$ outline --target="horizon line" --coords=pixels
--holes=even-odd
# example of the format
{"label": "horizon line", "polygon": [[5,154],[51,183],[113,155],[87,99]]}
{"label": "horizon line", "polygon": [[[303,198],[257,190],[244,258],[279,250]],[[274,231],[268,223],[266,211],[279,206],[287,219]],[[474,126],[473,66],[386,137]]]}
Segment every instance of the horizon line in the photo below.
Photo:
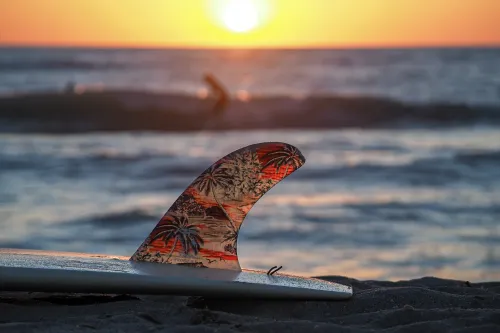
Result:
{"label": "horizon line", "polygon": [[202,45],[198,46],[192,45],[174,45],[138,44],[134,45],[130,44],[71,44],[35,43],[31,44],[25,43],[0,43],[0,48],[29,48],[80,49],[146,49],[157,50],[161,49],[182,50],[331,50],[354,49],[443,49],[476,48],[500,48],[500,42],[496,43],[470,44],[382,44],[378,45],[372,44],[356,45],[358,44],[346,45],[348,44],[340,45],[288,45],[277,46],[257,45],[252,46],[236,45]]}

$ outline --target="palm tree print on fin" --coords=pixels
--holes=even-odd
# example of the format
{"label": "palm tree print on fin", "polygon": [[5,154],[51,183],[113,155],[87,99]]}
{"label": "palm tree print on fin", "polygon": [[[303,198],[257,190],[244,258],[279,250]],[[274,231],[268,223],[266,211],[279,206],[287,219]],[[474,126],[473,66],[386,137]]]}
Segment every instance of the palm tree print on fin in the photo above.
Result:
{"label": "palm tree print on fin", "polygon": [[168,246],[170,240],[173,240],[170,251],[166,259],[166,263],[169,260],[176,248],[178,242],[181,244],[184,254],[188,254],[192,251],[196,256],[199,252],[201,247],[204,243],[203,239],[199,235],[199,230],[193,224],[189,224],[189,220],[187,216],[183,215],[170,215],[165,219],[170,219],[170,223],[166,223],[158,226],[154,231],[155,233],[151,238],[152,241],[159,239],[163,241],[165,246]]}
{"label": "palm tree print on fin", "polygon": [[224,269],[241,270],[237,255],[237,244],[238,234],[244,219],[255,203],[274,186],[305,163],[305,159],[296,147],[283,143],[260,143],[243,148],[229,154],[212,165],[199,176],[178,198],[131,258],[136,261],[144,261]]}

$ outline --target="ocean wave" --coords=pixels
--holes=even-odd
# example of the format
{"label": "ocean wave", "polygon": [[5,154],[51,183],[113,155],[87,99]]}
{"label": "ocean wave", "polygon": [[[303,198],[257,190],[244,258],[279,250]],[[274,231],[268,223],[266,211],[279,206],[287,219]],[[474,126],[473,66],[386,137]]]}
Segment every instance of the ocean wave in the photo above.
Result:
{"label": "ocean wave", "polygon": [[[86,155],[82,152],[80,156],[68,156],[36,154],[28,154],[22,156],[12,156],[0,154],[0,160],[3,160],[0,164],[0,172],[32,172],[43,178],[47,171],[56,173],[59,177],[70,179],[81,178],[87,176],[91,177],[92,174],[112,175],[118,172],[127,173],[134,177],[136,172],[141,176],[142,170],[135,167],[139,164],[143,164],[155,158],[145,154],[139,154],[136,156],[130,156],[124,155],[104,158],[95,156],[91,154]],[[170,158],[165,158],[167,164]]]}
{"label": "ocean wave", "polygon": [[39,250],[43,250],[44,248],[43,244],[43,240],[38,239],[38,243],[37,240],[25,241],[26,240],[20,241],[14,241],[16,240],[8,241],[10,240],[4,241],[0,240],[0,248],[15,249],[20,249]]}
{"label": "ocean wave", "polygon": [[393,247],[405,242],[407,238],[407,236],[398,231],[385,229],[381,227],[366,227],[360,228],[359,225],[352,224],[348,231],[344,230],[340,231],[335,228],[315,228],[312,230],[301,230],[296,228],[284,230],[276,229],[272,230],[268,230],[250,235],[242,236],[242,239],[247,239],[253,241],[258,241],[278,243],[280,242],[289,243],[299,243],[304,242],[319,245],[329,245],[333,244],[338,247],[347,247],[355,245],[358,247],[364,248],[379,247]]}
{"label": "ocean wave", "polygon": [[[473,219],[476,226],[487,226],[496,218],[494,218],[500,211],[500,205],[475,205],[459,207],[455,205],[447,205],[440,203],[427,201],[410,203],[395,201],[389,202],[372,203],[370,202],[333,205],[329,205],[327,209],[316,208],[315,210],[301,210],[296,213],[294,219],[317,225],[341,225],[350,224],[363,225],[368,221],[376,221],[380,223],[392,225],[393,224],[417,223],[421,226],[448,227],[450,218],[453,222],[455,226],[468,226]],[[490,219],[477,219],[481,216],[490,216]]]}
{"label": "ocean wave", "polygon": [[417,258],[408,257],[401,260],[384,260],[378,259],[372,260],[371,264],[375,266],[399,267],[403,268],[418,267],[423,268],[441,268],[459,263],[462,258],[458,257],[448,256],[444,256],[437,254],[426,254],[420,253]]}
{"label": "ocean wave", "polygon": [[314,96],[302,99],[296,99],[289,97],[256,97],[248,101],[232,100],[222,120],[217,122],[212,117],[211,109],[216,101],[183,95],[166,95],[140,92],[116,91],[114,92],[91,92],[80,94],[38,94],[0,98],[0,131],[9,132],[82,133],[100,131],[196,131],[207,129],[208,123],[211,130],[243,129],[285,129],[290,128],[307,129],[356,128],[396,128],[487,125],[492,126],[500,125],[500,107],[453,104],[410,104],[387,99],[370,97]]}
{"label": "ocean wave", "polygon": [[[496,167],[500,161],[500,151],[486,151],[482,152],[459,153],[447,157],[423,158],[415,160],[409,163],[388,165],[382,164],[361,163],[356,165],[343,165],[338,167],[318,168],[311,168],[293,176],[296,181],[335,180],[358,182],[378,180],[385,183],[408,184],[414,186],[443,186],[469,180],[475,181],[481,179],[488,179],[495,178],[496,175],[500,176],[500,170]],[[472,167],[477,172],[470,172]],[[464,170],[463,166],[469,167]]]}
{"label": "ocean wave", "polygon": [[460,171],[453,168],[453,166],[439,165],[418,161],[410,164],[400,165],[390,165],[362,164],[354,166],[343,166],[336,168],[328,168],[304,171],[294,178],[299,181],[328,180],[333,180],[338,179],[344,181],[360,182],[377,180],[384,183],[408,184],[414,186],[441,185],[446,185],[461,180],[463,176]]}
{"label": "ocean wave", "polygon": [[496,234],[474,235],[465,235],[460,237],[460,240],[464,242],[468,242],[481,244],[491,246],[495,246],[500,245],[500,233],[497,232]]}
{"label": "ocean wave", "polygon": [[32,71],[41,70],[46,71],[48,70],[53,71],[84,70],[95,70],[118,69],[126,68],[126,65],[113,62],[100,62],[70,59],[64,60],[50,59],[45,59],[26,61],[24,59],[20,61],[14,60],[0,62],[0,72],[13,72]]}
{"label": "ocean wave", "polygon": [[152,225],[158,221],[162,217],[155,214],[139,209],[133,209],[119,212],[111,212],[99,215],[92,215],[81,219],[70,221],[65,223],[65,225],[76,225],[89,224],[103,228],[116,228],[118,225],[124,227],[124,226],[133,225],[144,223],[149,223]]}
{"label": "ocean wave", "polygon": [[33,168],[33,162],[27,159],[17,158],[9,156],[1,155],[0,156],[1,160],[2,158],[2,163],[0,163],[0,171],[12,171],[29,170]]}
{"label": "ocean wave", "polygon": [[488,164],[492,163],[498,165],[500,162],[500,151],[481,151],[479,152],[473,152],[461,153],[454,156],[454,160],[460,163],[466,164],[468,165],[475,166],[479,164]]}

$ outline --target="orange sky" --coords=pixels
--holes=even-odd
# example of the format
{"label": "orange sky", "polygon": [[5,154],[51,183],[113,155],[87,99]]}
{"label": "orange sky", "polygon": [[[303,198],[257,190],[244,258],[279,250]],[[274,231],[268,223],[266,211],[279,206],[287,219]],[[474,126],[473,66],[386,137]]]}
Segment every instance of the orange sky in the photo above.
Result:
{"label": "orange sky", "polygon": [[229,31],[220,21],[221,3],[228,0],[18,0],[12,1],[0,0],[0,44],[43,45],[129,46],[174,47],[326,47],[371,46],[441,46],[464,45],[500,45],[500,0],[254,0],[263,16],[261,25],[251,32],[240,34]]}

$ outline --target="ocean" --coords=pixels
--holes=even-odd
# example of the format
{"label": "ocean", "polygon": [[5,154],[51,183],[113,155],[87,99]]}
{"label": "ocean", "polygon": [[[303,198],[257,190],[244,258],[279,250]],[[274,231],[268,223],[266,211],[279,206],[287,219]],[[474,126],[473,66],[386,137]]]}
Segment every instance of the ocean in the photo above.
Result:
{"label": "ocean", "polygon": [[0,94],[12,94],[30,91],[45,91],[62,90],[69,81],[83,85],[113,89],[125,89],[171,93],[197,94],[205,88],[201,78],[204,72],[213,72],[232,92],[247,91],[256,95],[275,95],[298,96],[338,94],[343,95],[388,97],[401,101],[425,103],[434,102],[500,105],[500,49],[422,49],[356,50],[204,50],[78,49],[50,49],[2,48],[0,52]]}
{"label": "ocean", "polygon": [[[494,280],[500,277],[500,49],[273,50],[193,50],[1,48],[0,59],[0,246],[124,255],[132,254],[173,202],[199,173],[220,157],[243,146],[263,141],[283,141],[297,146],[307,159],[305,166],[270,191],[254,206],[241,229],[238,250],[242,267],[264,269],[282,265],[282,271],[307,275],[340,275],[363,279],[406,279],[429,275],[464,280]],[[215,129],[205,128],[206,119],[196,116],[211,108],[202,74],[213,72],[235,97],[226,113],[228,122]],[[70,81],[74,90],[69,97],[63,93]],[[86,95],[98,99],[80,103]]]}

